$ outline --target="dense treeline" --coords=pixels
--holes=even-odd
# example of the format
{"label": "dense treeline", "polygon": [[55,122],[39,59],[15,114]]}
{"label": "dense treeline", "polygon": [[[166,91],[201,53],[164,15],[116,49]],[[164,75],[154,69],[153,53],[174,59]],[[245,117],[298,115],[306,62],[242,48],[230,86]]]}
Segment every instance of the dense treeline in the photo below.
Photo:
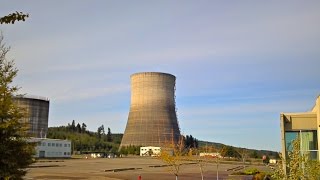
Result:
{"label": "dense treeline", "polygon": [[120,150],[120,154],[126,155],[130,154],[131,155],[140,155],[140,147],[142,146],[138,146],[128,145],[130,146],[122,147]]}
{"label": "dense treeline", "polygon": [[186,148],[196,148],[196,150],[199,146],[198,143],[199,145],[199,141],[191,135],[186,135],[186,137],[184,139],[184,143]]}
{"label": "dense treeline", "polygon": [[67,125],[68,126],[50,127],[48,129],[48,133],[47,137],[55,139],[67,139],[72,141],[72,151],[78,151],[82,153],[93,152],[117,153],[122,138],[122,134],[112,134],[110,128],[108,128],[106,133],[103,125],[97,128],[97,132],[93,132],[86,129],[87,127],[85,123],[82,123],[81,125],[73,120],[72,123]]}
{"label": "dense treeline", "polygon": [[[183,141],[184,149],[197,149],[198,147],[198,140],[191,135],[187,135],[184,137],[185,136],[181,136]],[[140,153],[140,146],[128,145],[130,146],[122,147],[120,150],[120,154],[127,155],[139,155]]]}

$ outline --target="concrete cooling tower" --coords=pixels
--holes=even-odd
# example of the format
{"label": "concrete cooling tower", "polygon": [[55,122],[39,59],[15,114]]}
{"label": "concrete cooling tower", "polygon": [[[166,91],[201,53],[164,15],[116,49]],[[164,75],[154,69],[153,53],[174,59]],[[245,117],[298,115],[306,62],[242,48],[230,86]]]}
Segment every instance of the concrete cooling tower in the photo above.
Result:
{"label": "concrete cooling tower", "polygon": [[29,134],[34,137],[43,138],[45,138],[48,130],[49,105],[49,101],[47,98],[32,96],[17,96],[13,98],[13,99],[17,106],[24,109],[27,113],[27,117],[21,119],[21,122],[27,124],[29,129]]}
{"label": "concrete cooling tower", "polygon": [[130,110],[126,127],[120,147],[132,145],[139,146],[152,146],[163,147],[173,143],[175,144],[179,141],[180,135],[180,131],[176,114],[175,101],[175,76],[170,74],[154,72],[143,72],[131,75],[131,101]]}

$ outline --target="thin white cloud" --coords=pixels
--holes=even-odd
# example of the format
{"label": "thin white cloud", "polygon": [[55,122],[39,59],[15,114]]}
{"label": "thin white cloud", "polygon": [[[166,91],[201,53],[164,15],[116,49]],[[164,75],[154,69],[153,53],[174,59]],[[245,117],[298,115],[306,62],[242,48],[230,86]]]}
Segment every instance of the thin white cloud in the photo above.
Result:
{"label": "thin white cloud", "polygon": [[55,100],[60,102],[69,101],[77,101],[87,99],[104,96],[111,96],[116,95],[120,93],[127,92],[129,92],[129,86],[127,85],[112,85],[114,86],[105,87],[89,88],[91,87],[84,89],[76,89],[78,90],[73,89],[62,94],[58,95],[56,95]]}
{"label": "thin white cloud", "polygon": [[210,116],[227,114],[240,115],[244,115],[250,116],[250,114],[263,113],[278,113],[292,110],[294,111],[300,108],[302,112],[307,111],[313,106],[312,102],[305,100],[290,100],[286,101],[274,99],[272,102],[247,102],[243,101],[243,102],[231,104],[222,102],[218,104],[216,103],[212,105],[205,103],[203,108],[202,106],[185,108],[181,107],[179,108],[179,112],[185,116],[198,116],[196,115],[206,116],[210,115]]}
{"label": "thin white cloud", "polygon": [[104,125],[105,128],[110,127],[112,132],[115,133],[123,133],[126,125],[128,112],[124,111],[109,111],[105,112],[99,112],[83,114],[81,113],[67,116],[65,115],[61,116],[61,115],[54,114],[50,117],[49,126],[56,126],[67,125],[67,123],[72,123],[70,122],[74,119],[77,123],[84,123],[86,124],[88,129],[92,131],[96,131],[99,126]]}

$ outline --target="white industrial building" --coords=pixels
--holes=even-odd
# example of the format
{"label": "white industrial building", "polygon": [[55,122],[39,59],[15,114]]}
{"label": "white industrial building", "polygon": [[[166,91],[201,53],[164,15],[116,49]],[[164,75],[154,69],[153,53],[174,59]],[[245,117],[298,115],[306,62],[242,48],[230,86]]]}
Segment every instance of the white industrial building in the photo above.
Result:
{"label": "white industrial building", "polygon": [[215,157],[221,158],[222,157],[221,154],[216,152],[217,153],[210,153],[202,152],[198,155],[200,155],[200,157],[208,157],[217,158]]}
{"label": "white industrial building", "polygon": [[31,137],[30,142],[35,142],[37,143],[35,148],[36,152],[37,153],[33,156],[35,157],[40,158],[70,158],[71,156],[71,141],[69,140],[54,139],[42,138],[32,138]]}
{"label": "white industrial building", "polygon": [[160,147],[148,146],[146,147],[140,147],[140,156],[159,156],[161,151],[161,148]]}

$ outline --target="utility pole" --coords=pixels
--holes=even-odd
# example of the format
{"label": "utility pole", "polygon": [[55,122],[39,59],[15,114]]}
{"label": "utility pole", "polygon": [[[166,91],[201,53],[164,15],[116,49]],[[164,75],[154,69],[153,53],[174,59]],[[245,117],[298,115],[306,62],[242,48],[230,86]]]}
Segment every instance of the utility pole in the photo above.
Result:
{"label": "utility pole", "polygon": [[217,167],[216,172],[217,170],[217,180],[219,180],[219,164],[218,157],[216,157],[216,161]]}

